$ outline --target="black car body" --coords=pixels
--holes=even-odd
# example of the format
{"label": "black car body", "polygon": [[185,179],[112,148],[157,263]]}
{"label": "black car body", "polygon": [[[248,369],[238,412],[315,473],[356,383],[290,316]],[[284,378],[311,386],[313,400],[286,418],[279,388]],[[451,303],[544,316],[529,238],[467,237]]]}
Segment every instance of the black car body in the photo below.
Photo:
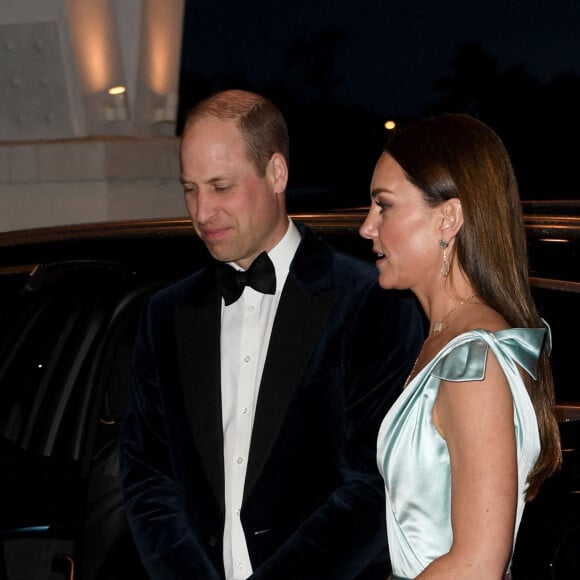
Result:
{"label": "black car body", "polygon": [[[46,228],[0,234],[0,458],[2,475],[0,485],[0,580],[72,579],[89,580],[136,579],[145,577],[136,556],[122,510],[117,469],[116,438],[127,398],[129,365],[141,303],[147,295],[207,263],[209,255],[185,218]],[[580,544],[580,394],[577,375],[572,366],[577,349],[572,331],[578,328],[580,305],[580,203],[525,205],[526,222],[531,258],[531,280],[538,303],[553,332],[553,360],[565,454],[563,470],[544,486],[538,498],[527,506],[514,558],[514,578],[580,578],[575,546]],[[357,235],[364,209],[294,215],[337,248],[371,260],[370,244]]]}

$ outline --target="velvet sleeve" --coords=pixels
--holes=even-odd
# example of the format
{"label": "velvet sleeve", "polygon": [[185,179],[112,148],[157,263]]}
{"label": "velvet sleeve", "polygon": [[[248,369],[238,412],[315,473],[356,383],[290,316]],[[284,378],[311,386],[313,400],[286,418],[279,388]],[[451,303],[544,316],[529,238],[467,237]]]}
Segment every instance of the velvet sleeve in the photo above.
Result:
{"label": "velvet sleeve", "polygon": [[138,552],[150,577],[156,579],[167,578],[173,580],[200,578],[218,580],[221,576],[207,555],[187,520],[182,497],[177,486],[168,450],[166,419],[163,413],[163,398],[159,387],[156,354],[151,344],[150,318],[145,307],[142,317],[136,343],[130,382],[130,399],[121,430],[120,445],[120,463],[125,509]]}

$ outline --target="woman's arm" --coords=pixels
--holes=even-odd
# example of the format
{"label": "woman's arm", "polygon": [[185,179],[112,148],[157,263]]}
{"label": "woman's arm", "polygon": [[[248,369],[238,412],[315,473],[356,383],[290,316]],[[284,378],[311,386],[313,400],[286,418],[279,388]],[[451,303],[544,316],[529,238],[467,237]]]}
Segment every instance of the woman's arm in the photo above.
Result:
{"label": "woman's arm", "polygon": [[494,355],[489,351],[485,377],[482,381],[464,382],[442,381],[433,412],[434,425],[447,442],[450,458],[452,489],[451,504],[451,518],[454,540],[449,552],[431,563],[418,578],[425,579],[448,578],[477,579],[502,579],[511,556],[517,503],[517,458],[513,414],[513,402],[509,385]]}

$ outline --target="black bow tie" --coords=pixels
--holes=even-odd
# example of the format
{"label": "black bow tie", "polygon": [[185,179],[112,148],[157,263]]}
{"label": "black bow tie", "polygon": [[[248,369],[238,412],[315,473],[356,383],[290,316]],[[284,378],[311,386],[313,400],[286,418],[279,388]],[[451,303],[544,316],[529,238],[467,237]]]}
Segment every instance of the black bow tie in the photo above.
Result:
{"label": "black bow tie", "polygon": [[266,252],[262,252],[254,261],[248,270],[240,271],[223,262],[216,262],[216,268],[217,282],[224,299],[226,306],[236,301],[242,293],[245,286],[247,285],[260,292],[270,294],[274,294],[276,289],[275,269],[271,261]]}

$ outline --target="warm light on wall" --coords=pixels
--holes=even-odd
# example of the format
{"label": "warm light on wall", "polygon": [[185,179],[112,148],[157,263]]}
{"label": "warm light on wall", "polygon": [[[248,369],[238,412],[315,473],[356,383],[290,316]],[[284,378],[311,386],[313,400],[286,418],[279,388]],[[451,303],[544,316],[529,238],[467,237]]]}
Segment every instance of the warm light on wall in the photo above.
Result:
{"label": "warm light on wall", "polygon": [[384,124],[385,129],[389,131],[393,131],[396,127],[397,126],[395,121],[393,120],[387,120]]}
{"label": "warm light on wall", "polygon": [[166,0],[162,2],[154,0],[145,0],[143,16],[143,35],[147,48],[145,59],[145,65],[148,83],[151,90],[158,95],[171,99],[171,94],[176,92],[181,48],[181,32],[183,12],[183,0]]}
{"label": "warm light on wall", "polygon": [[72,40],[77,58],[79,72],[84,89],[90,93],[96,93],[104,90],[121,79],[121,57],[117,40],[115,16],[112,0],[67,0],[67,4]]}
{"label": "warm light on wall", "polygon": [[180,62],[183,25],[184,0],[66,0],[67,13],[82,95],[88,132],[111,134],[146,133],[171,134],[177,118]]}

